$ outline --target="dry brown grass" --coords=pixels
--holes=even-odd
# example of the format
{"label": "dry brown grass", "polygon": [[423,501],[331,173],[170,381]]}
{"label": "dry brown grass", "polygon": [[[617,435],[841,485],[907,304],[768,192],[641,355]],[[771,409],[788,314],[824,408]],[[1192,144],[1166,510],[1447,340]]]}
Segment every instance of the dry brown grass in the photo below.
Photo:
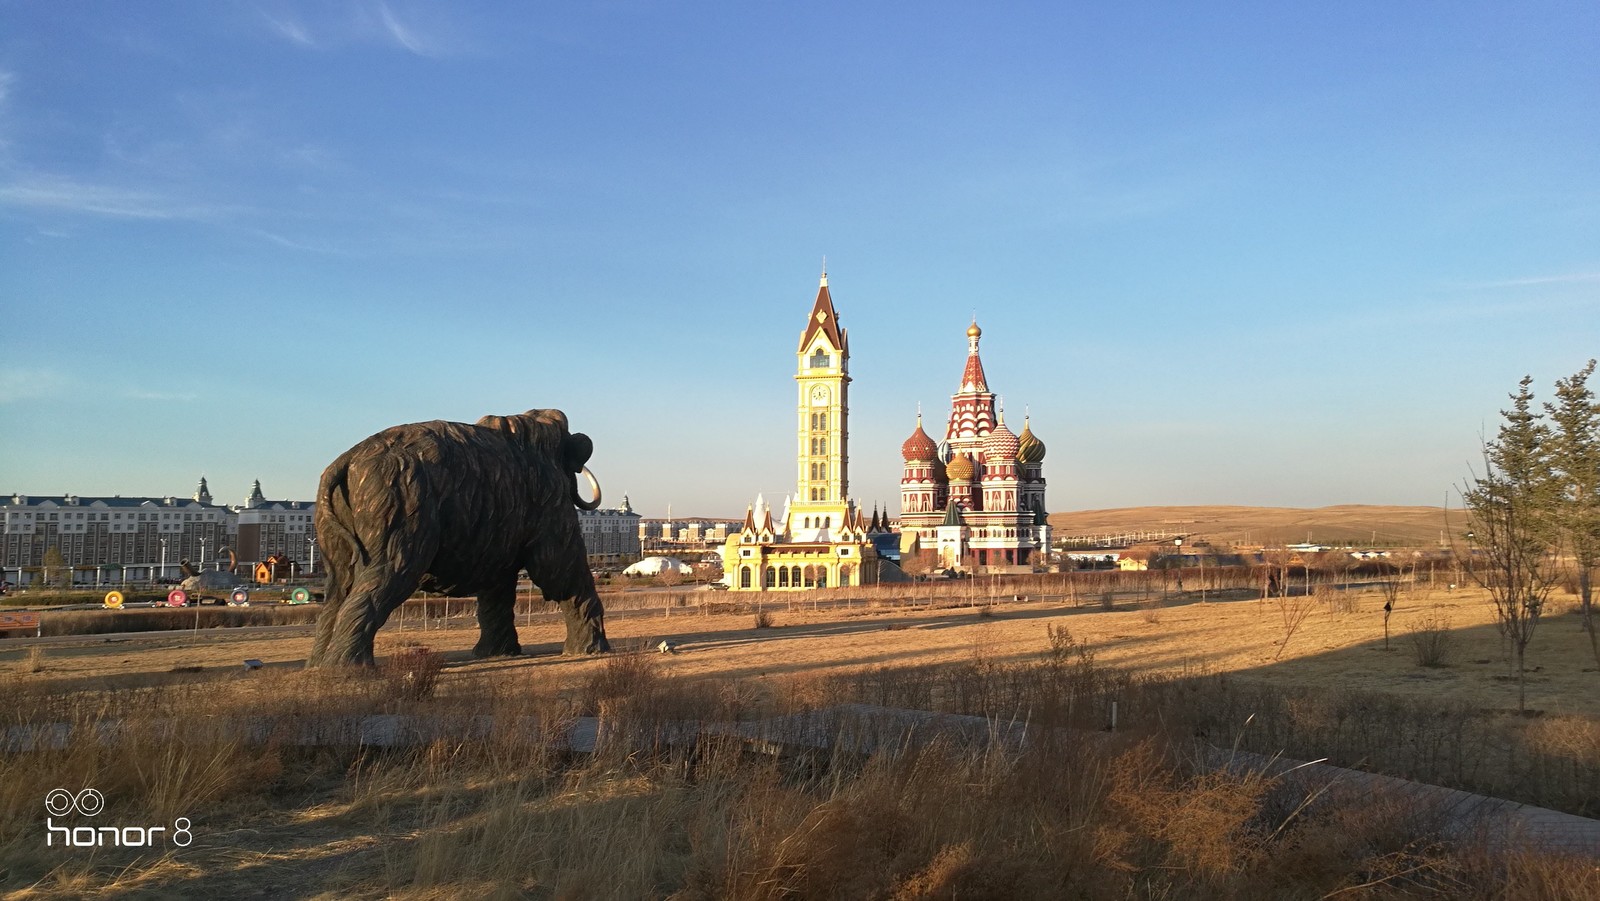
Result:
{"label": "dry brown grass", "polygon": [[1337,544],[1352,542],[1365,547],[1376,537],[1380,546],[1434,547],[1445,518],[1443,508],[1420,506],[1340,505],[1320,508],[1221,506],[1148,507],[1050,513],[1050,523],[1058,535],[1115,534],[1140,530],[1163,529],[1200,536],[1215,543],[1239,543],[1261,545],[1279,545],[1307,540],[1308,532],[1318,542]]}
{"label": "dry brown grass", "polygon": [[[1502,883],[1526,887],[1530,897],[1578,897],[1600,889],[1600,874],[1556,857],[1502,853],[1443,841],[1436,818],[1379,797],[1348,797],[1254,772],[1197,770],[1181,750],[1196,730],[1231,730],[1240,712],[1256,710],[1250,729],[1330,736],[1357,724],[1389,741],[1405,723],[1442,719],[1439,709],[1375,710],[1375,700],[1301,697],[1273,711],[1214,676],[1152,681],[1097,663],[1095,650],[1061,626],[1046,624],[1043,655],[1011,663],[976,645],[965,663],[793,674],[773,696],[755,694],[738,678],[687,678],[671,673],[672,656],[624,651],[584,666],[512,669],[440,679],[431,694],[396,686],[395,673],[415,672],[427,650],[400,647],[378,672],[282,672],[113,693],[51,691],[47,681],[13,673],[0,691],[0,720],[9,725],[63,721],[87,727],[116,722],[127,727],[116,742],[80,737],[63,750],[15,755],[0,791],[6,869],[0,889],[45,898],[163,895],[300,897],[895,898],[1317,897],[1340,892],[1489,898]],[[707,734],[688,742],[676,724],[732,721],[843,701],[971,713],[1028,725],[1032,741],[1020,748],[947,739],[890,741],[877,753],[760,754],[737,739]],[[197,845],[152,855],[121,849],[69,853],[40,847],[40,785],[95,786],[112,802],[104,816],[124,823],[193,815]],[[384,752],[304,748],[282,739],[244,742],[226,726],[249,714],[301,723],[329,717],[395,712],[443,717],[464,731],[418,746]],[[1526,732],[1527,748],[1568,764],[1567,781],[1589,779],[1600,736],[1588,719],[1536,721]],[[574,757],[557,740],[572,715],[596,712],[608,744],[593,757]],[[1124,704],[1127,732],[1099,732],[1110,700]],[[469,723],[493,716],[494,732],[468,740]],[[1472,718],[1444,710],[1457,726]]]}
{"label": "dry brown grass", "polygon": [[[85,728],[65,750],[9,755],[0,790],[0,890],[41,897],[253,895],[269,885],[284,896],[377,897],[1063,897],[1486,897],[1514,885],[1517,897],[1589,897],[1600,891],[1594,866],[1545,855],[1508,855],[1444,841],[1432,813],[1382,798],[1327,796],[1303,808],[1309,791],[1255,772],[1212,773],[1191,764],[1190,740],[1343,763],[1588,814],[1600,813],[1600,732],[1591,695],[1564,690],[1590,683],[1582,635],[1554,619],[1529,660],[1545,664],[1545,717],[1508,717],[1492,628],[1468,592],[1435,597],[1469,663],[1422,672],[1403,654],[1382,654],[1379,613],[1342,613],[1314,603],[1283,662],[1271,664],[1279,625],[1268,601],[1167,605],[1153,624],[1140,608],[1005,603],[947,610],[869,608],[785,614],[783,630],[752,630],[750,614],[617,618],[609,623],[617,647],[650,648],[665,634],[683,645],[678,655],[626,651],[593,660],[466,661],[474,629],[386,630],[381,635],[375,672],[241,671],[241,656],[293,661],[310,639],[232,640],[222,633],[133,645],[51,645],[44,672],[31,672],[21,652],[0,676],[0,727],[61,722]],[[836,752],[769,756],[728,737],[681,741],[696,725],[818,709],[847,701],[973,715],[1026,726],[1034,741],[1024,749],[908,741],[866,758]],[[195,815],[197,846],[156,855],[109,848],[92,854],[42,847],[41,786],[96,787],[108,796],[108,822]],[[425,745],[390,751],[297,747],[297,725],[373,713],[411,713],[444,721],[448,734]],[[559,738],[577,715],[597,715],[606,744],[592,758],[570,754]],[[253,715],[279,723],[265,740],[246,740],[230,725]],[[1412,602],[1394,614],[1402,630],[1435,612]],[[559,626],[523,626],[525,643],[556,642]],[[426,657],[439,665],[429,691],[413,690]],[[114,742],[88,738],[112,722],[124,727]],[[1578,664],[1557,659],[1568,638]],[[487,716],[495,725],[485,736],[471,730]],[[1104,732],[1117,703],[1119,732]],[[167,672],[194,663],[201,674]]]}

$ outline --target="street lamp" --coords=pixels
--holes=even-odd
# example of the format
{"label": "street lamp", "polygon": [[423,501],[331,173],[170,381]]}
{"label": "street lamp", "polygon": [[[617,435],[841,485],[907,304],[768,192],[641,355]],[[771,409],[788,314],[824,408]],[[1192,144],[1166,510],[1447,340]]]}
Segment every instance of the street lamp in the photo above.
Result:
{"label": "street lamp", "polygon": [[315,537],[308,537],[307,540],[309,547],[308,578],[314,576],[315,572],[315,559],[316,541]]}
{"label": "street lamp", "polygon": [[1182,592],[1183,590],[1182,573],[1183,563],[1181,550],[1183,542],[1182,536],[1174,538],[1173,543],[1176,550],[1177,582],[1177,591]]}
{"label": "street lamp", "polygon": [[200,551],[199,569],[203,572],[206,560],[206,551],[208,539],[202,537],[199,539]]}
{"label": "street lamp", "polygon": [[161,549],[161,578],[165,578],[165,573],[167,562],[167,548],[168,542],[166,538],[159,538]]}

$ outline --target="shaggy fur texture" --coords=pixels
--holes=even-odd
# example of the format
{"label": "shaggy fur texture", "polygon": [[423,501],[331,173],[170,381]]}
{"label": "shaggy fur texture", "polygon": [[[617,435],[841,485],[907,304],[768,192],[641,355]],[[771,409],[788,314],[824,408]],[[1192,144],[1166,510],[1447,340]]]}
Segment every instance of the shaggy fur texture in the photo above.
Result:
{"label": "shaggy fur texture", "polygon": [[486,416],[476,424],[436,421],[395,426],[364,440],[335,460],[321,476],[315,525],[330,580],[308,666],[373,663],[373,637],[393,610],[418,589],[457,597],[477,595],[480,639],[473,652],[479,657],[522,653],[514,624],[515,585],[521,570],[564,612],[567,630],[564,654],[608,652],[602,607],[588,566],[576,509],[576,476],[592,453],[592,441],[583,433],[569,433],[565,415],[559,410],[532,410],[512,417]]}

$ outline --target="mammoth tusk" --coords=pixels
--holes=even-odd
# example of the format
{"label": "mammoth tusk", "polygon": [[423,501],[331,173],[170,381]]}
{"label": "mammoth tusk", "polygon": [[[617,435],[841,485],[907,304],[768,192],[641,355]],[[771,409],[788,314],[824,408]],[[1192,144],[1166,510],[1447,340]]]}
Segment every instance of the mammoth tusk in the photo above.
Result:
{"label": "mammoth tusk", "polygon": [[577,507],[584,510],[594,510],[599,507],[602,497],[601,487],[597,479],[587,466],[584,466],[581,471],[587,478],[593,490],[593,500],[586,502],[577,496],[576,474],[574,478],[574,502]]}

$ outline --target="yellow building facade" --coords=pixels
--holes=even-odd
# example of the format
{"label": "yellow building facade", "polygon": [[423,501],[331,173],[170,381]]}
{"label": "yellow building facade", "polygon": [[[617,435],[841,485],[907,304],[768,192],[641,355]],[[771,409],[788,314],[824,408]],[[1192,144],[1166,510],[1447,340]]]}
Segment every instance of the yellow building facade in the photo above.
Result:
{"label": "yellow building facade", "polygon": [[748,509],[744,526],[727,540],[722,551],[726,584],[734,591],[776,591],[865,584],[876,581],[878,558],[868,535],[868,522],[849,495],[848,408],[850,379],[848,332],[840,325],[825,271],[796,351],[797,417],[796,489],[777,518],[761,498]]}

